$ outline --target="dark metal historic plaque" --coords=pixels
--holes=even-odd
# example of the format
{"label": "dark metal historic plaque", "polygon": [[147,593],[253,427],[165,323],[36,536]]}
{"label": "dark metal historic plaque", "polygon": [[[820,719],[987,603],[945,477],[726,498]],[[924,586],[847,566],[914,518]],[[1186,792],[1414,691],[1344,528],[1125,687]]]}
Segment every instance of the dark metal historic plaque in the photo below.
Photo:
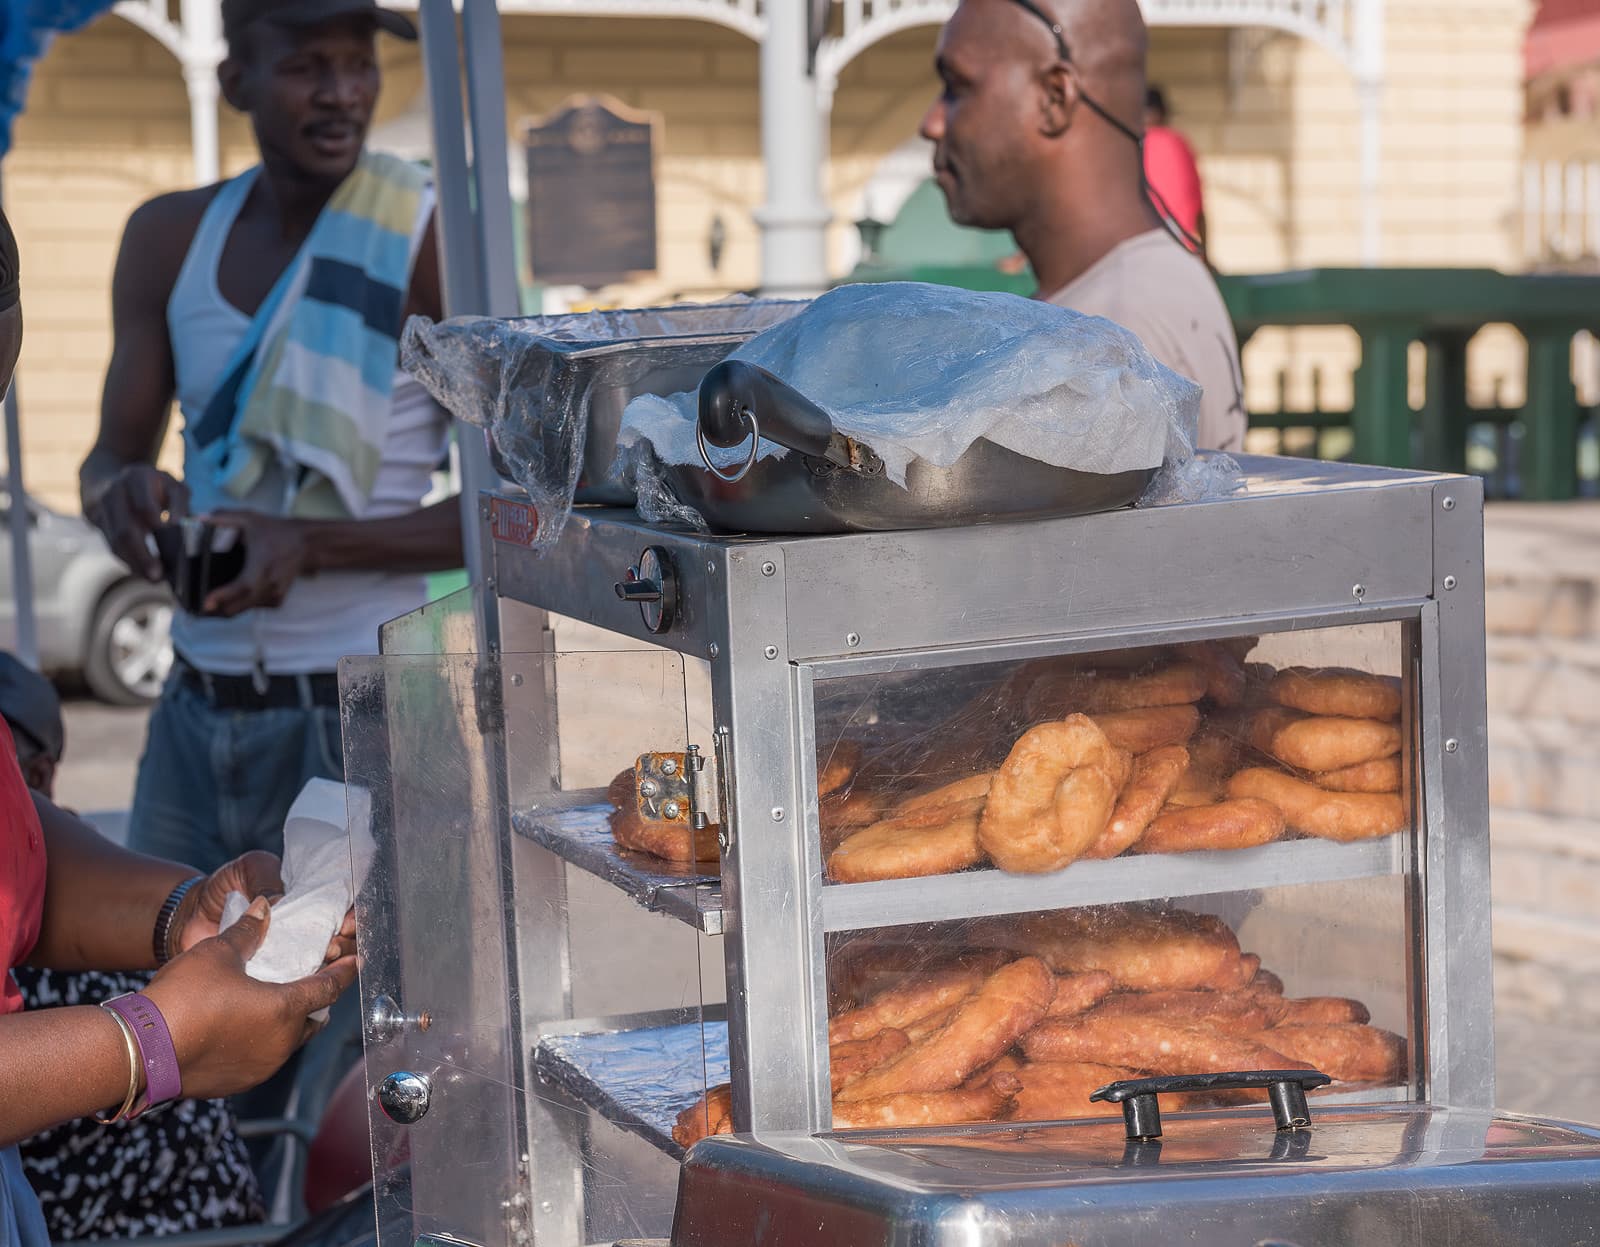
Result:
{"label": "dark metal historic plaque", "polygon": [[655,118],[634,113],[615,102],[591,97],[571,100],[553,114],[526,124],[523,137],[528,173],[527,221],[530,263],[534,280],[549,285],[580,285],[592,289],[657,269],[656,187],[654,170]]}

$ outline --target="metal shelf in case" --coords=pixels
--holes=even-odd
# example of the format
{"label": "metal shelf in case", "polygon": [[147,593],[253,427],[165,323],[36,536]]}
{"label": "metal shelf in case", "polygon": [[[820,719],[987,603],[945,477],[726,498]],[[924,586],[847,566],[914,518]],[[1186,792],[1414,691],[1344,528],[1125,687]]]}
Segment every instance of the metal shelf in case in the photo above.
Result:
{"label": "metal shelf in case", "polygon": [[564,1022],[542,1029],[532,1060],[538,1078],[622,1129],[640,1137],[678,1160],[685,1152],[671,1138],[676,1116],[696,1102],[708,1087],[728,1082],[730,1074],[726,1023],[721,1017],[692,1011],[670,1012]]}
{"label": "metal shelf in case", "polygon": [[[838,931],[1049,910],[1084,905],[1186,897],[1299,883],[1330,882],[1396,874],[1405,869],[1406,837],[1396,835],[1346,844],[1314,839],[1281,842],[1250,849],[1127,857],[1103,861],[1083,861],[1048,875],[1014,875],[990,869],[931,877],[827,886],[821,890],[824,930]],[[517,815],[517,830],[573,865],[614,885],[647,911],[673,917],[709,935],[724,932],[720,878],[617,848],[606,822],[610,807],[590,793],[574,796],[584,804]]]}
{"label": "metal shelf in case", "polygon": [[575,805],[564,808],[543,808],[513,816],[514,829],[572,865],[614,885],[647,911],[675,918],[707,934],[716,936],[724,932],[720,877],[618,848],[607,823],[611,809],[599,791],[574,794]]}

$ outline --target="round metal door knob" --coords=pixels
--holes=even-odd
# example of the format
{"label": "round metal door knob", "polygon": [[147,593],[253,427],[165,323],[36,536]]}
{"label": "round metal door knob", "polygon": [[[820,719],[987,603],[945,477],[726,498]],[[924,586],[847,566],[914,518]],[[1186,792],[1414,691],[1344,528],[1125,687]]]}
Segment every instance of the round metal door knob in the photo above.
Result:
{"label": "round metal door knob", "polygon": [[378,1086],[377,1097],[381,1108],[392,1121],[402,1125],[414,1124],[426,1114],[430,1105],[431,1087],[428,1079],[423,1075],[407,1071],[396,1071],[386,1076]]}

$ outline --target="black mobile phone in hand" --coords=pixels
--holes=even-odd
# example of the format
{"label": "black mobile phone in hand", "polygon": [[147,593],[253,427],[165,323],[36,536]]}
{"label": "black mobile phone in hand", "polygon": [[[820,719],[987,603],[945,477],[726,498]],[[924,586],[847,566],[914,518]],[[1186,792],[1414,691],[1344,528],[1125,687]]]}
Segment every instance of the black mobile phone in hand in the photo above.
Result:
{"label": "black mobile phone in hand", "polygon": [[238,578],[245,563],[245,543],[239,530],[220,526],[187,516],[175,522],[157,526],[152,535],[165,580],[172,589],[181,609],[193,615],[203,614],[205,600],[215,590]]}

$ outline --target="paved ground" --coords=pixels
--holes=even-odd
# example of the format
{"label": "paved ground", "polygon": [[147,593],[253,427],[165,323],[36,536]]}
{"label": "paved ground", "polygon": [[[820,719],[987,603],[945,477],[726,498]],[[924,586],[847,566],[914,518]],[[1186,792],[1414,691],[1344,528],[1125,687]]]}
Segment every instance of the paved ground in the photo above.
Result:
{"label": "paved ground", "polygon": [[[1600,1066],[1591,1032],[1517,1015],[1502,1007],[1497,1017],[1498,1099],[1503,1109],[1600,1123]],[[102,829],[115,836],[120,829],[116,813],[127,808],[143,738],[144,712],[108,708],[87,700],[72,700],[66,707],[68,752],[58,783],[59,800],[91,816]]]}

